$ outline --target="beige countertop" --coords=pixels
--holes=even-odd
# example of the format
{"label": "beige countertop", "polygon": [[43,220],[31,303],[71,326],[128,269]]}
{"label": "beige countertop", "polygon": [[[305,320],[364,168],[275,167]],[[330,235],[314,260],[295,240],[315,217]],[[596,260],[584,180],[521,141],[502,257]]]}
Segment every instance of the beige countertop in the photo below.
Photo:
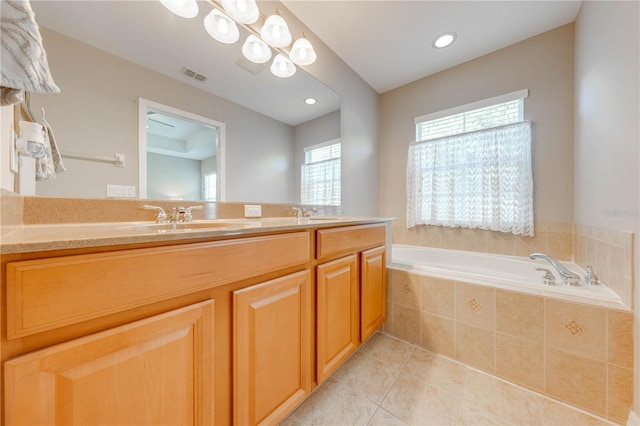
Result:
{"label": "beige countertop", "polygon": [[156,224],[152,222],[120,222],[20,225],[2,226],[0,237],[0,254],[22,253],[55,250],[157,242],[176,242],[182,240],[226,238],[230,236],[248,236],[268,232],[275,232],[374,223],[383,223],[387,219],[367,217],[312,217],[307,223],[300,223],[296,217],[273,217],[269,218],[249,218],[227,219],[197,220],[190,224]]}

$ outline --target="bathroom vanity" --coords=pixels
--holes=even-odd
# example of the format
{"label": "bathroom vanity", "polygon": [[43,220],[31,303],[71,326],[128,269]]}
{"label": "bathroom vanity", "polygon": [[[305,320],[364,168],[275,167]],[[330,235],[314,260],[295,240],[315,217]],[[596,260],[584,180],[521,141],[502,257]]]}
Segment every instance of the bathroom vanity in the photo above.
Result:
{"label": "bathroom vanity", "polygon": [[203,424],[277,424],[384,322],[386,311],[386,222],[373,219],[319,220],[303,225],[292,219],[247,222],[242,226],[203,228],[193,232],[138,231],[134,236],[110,238],[92,246],[69,239],[61,249],[43,244],[40,250],[3,250],[2,304],[3,424]]}

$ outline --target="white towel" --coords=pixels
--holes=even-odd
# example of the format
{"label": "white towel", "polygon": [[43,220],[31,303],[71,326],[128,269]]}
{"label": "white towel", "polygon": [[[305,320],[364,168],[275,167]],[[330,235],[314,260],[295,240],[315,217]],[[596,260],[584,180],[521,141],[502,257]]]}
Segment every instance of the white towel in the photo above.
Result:
{"label": "white towel", "polygon": [[45,51],[42,44],[42,39],[32,10],[28,0],[0,0],[0,56],[2,60],[0,64],[0,105],[8,105],[18,103],[24,100],[23,91],[39,93],[57,93],[61,90],[55,85],[49,69]]}
{"label": "white towel", "polygon": [[45,150],[46,154],[44,158],[36,160],[36,180],[39,181],[55,179],[57,173],[61,173],[66,171],[55,138],[52,127],[45,119],[45,112],[43,107],[41,123],[43,128]]}

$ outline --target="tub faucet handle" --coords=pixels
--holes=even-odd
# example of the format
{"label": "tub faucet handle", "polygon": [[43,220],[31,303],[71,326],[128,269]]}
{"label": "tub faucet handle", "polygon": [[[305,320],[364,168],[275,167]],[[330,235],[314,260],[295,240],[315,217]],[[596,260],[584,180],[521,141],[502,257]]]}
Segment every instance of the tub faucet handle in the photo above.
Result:
{"label": "tub faucet handle", "polygon": [[543,281],[545,285],[556,285],[556,281],[555,277],[549,269],[538,267],[534,268],[538,271],[546,272],[545,273],[543,277]]}
{"label": "tub faucet handle", "polygon": [[584,278],[586,286],[587,285],[598,285],[600,284],[599,277],[593,270],[593,269],[592,265],[587,265],[587,269]]}

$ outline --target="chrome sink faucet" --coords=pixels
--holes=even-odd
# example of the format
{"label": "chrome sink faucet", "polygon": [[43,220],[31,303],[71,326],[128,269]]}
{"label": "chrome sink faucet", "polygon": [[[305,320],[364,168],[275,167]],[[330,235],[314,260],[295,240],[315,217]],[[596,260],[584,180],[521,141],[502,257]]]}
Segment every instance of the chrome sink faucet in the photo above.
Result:
{"label": "chrome sink faucet", "polygon": [[552,257],[548,255],[541,253],[534,253],[529,255],[530,259],[534,260],[537,259],[542,259],[548,262],[556,269],[562,280],[563,284],[567,284],[575,286],[580,285],[581,277],[568,269],[558,261]]}
{"label": "chrome sink faucet", "polygon": [[189,223],[193,221],[192,210],[195,209],[202,209],[202,206],[191,206],[186,208],[181,206],[178,206],[173,208],[170,214],[168,219],[170,223]]}
{"label": "chrome sink faucet", "polygon": [[306,209],[304,208],[299,208],[294,206],[292,209],[299,221],[300,220],[305,221],[309,219],[309,217],[316,213],[317,213],[317,208]]}

